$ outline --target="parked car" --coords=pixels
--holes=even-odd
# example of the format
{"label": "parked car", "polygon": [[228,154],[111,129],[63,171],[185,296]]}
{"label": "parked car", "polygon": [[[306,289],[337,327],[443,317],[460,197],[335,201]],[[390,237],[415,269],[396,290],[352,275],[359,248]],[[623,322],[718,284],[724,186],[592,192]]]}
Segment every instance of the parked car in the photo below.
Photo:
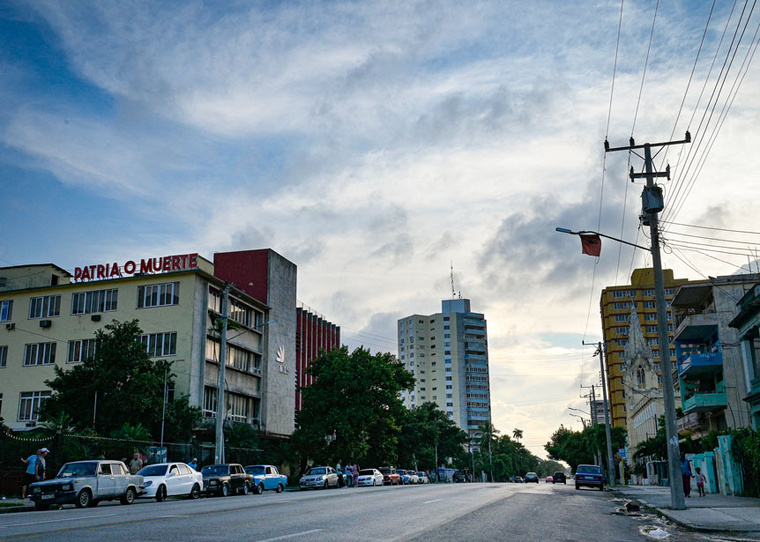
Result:
{"label": "parked car", "polygon": [[145,491],[139,496],[146,498],[155,498],[157,502],[163,502],[168,496],[186,496],[193,500],[199,498],[203,487],[203,475],[184,463],[159,463],[143,467],[137,474],[143,476],[144,480]]}
{"label": "parked car", "polygon": [[234,463],[228,463],[226,464],[216,464],[204,466],[201,472],[203,479],[203,493],[221,496],[227,496],[231,494],[242,494],[247,495],[253,487],[254,481],[253,476],[245,472],[242,465]]}
{"label": "parked car", "polygon": [[538,484],[539,483],[539,479],[538,475],[534,472],[527,472],[524,479],[526,484],[527,483],[532,483],[534,482]]}
{"label": "parked car", "polygon": [[602,491],[603,489],[603,474],[600,466],[596,465],[581,464],[577,466],[575,476],[575,489],[578,490],[581,486],[595,487]]}
{"label": "parked car", "polygon": [[401,485],[408,485],[412,483],[411,478],[409,471],[408,471],[404,469],[397,469],[397,473],[399,474],[401,482]]}
{"label": "parked car", "polygon": [[59,505],[73,503],[79,508],[96,506],[100,501],[119,499],[122,504],[131,504],[144,490],[143,476],[130,474],[125,464],[120,461],[110,460],[73,461],[63,465],[54,479],[31,483],[29,487],[30,497],[38,510],[46,510],[53,504]]}
{"label": "parked car", "polygon": [[327,489],[330,487],[339,487],[338,475],[334,468],[327,466],[322,466],[320,467],[313,467],[299,480],[299,487],[302,489],[315,489],[322,488]]}
{"label": "parked car", "polygon": [[342,467],[335,470],[339,476],[339,487],[352,487],[353,483],[353,475],[351,470],[347,467]]}
{"label": "parked car", "polygon": [[524,481],[522,477],[520,476],[516,476],[514,480],[516,484],[517,483],[524,483]]}
{"label": "parked car", "polygon": [[554,485],[555,483],[561,483],[566,484],[566,476],[565,472],[560,471],[556,471],[552,476]]}
{"label": "parked car", "polygon": [[253,488],[255,493],[260,494],[267,490],[273,490],[280,494],[286,488],[288,480],[286,476],[279,473],[277,467],[270,465],[250,465],[245,467],[245,472],[253,476],[254,480]]}
{"label": "parked car", "polygon": [[358,482],[358,486],[382,486],[384,482],[384,478],[382,473],[378,470],[373,468],[371,469],[363,469],[359,471]]}
{"label": "parked car", "polygon": [[382,467],[377,470],[383,474],[384,480],[383,485],[400,485],[402,482],[401,477],[398,473],[395,468],[391,467]]}
{"label": "parked car", "polygon": [[418,479],[418,483],[423,484],[429,484],[430,480],[426,473],[422,471],[418,471],[420,472],[417,472]]}
{"label": "parked car", "polygon": [[547,476],[545,480],[546,483],[553,483],[553,477],[551,476]]}

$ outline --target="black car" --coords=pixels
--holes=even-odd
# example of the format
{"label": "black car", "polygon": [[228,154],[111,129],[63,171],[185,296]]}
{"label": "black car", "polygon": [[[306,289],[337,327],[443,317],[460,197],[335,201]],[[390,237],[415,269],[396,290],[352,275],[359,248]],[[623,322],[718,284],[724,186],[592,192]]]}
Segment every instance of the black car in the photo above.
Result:
{"label": "black car", "polygon": [[539,483],[539,479],[538,475],[534,472],[527,472],[524,479],[525,483],[532,483],[534,482],[538,484]]}
{"label": "black car", "polygon": [[566,484],[566,474],[561,471],[557,471],[559,472],[555,472],[552,476],[552,483],[554,484],[561,483]]}
{"label": "black car", "polygon": [[238,464],[215,464],[204,466],[201,472],[203,476],[203,493],[221,496],[226,496],[237,493],[247,495],[254,486],[254,477],[250,474],[246,473],[242,465]]}

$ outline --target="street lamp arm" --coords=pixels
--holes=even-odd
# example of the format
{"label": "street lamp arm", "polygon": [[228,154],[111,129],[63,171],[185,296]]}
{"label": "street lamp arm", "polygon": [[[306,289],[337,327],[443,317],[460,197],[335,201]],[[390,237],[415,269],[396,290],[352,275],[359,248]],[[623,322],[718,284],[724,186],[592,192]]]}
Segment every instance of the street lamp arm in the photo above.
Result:
{"label": "street lamp arm", "polygon": [[554,229],[558,232],[574,235],[579,235],[592,234],[622,243],[637,248],[651,252],[651,248],[642,246],[633,243],[601,233],[594,231],[587,230],[575,231],[565,228],[558,227]]}

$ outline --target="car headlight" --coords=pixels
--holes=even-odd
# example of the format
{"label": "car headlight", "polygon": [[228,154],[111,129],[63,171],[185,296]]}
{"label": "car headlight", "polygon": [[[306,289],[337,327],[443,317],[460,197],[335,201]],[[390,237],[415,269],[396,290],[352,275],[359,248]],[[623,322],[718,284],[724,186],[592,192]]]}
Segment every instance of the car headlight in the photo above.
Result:
{"label": "car headlight", "polygon": [[70,491],[73,489],[73,485],[71,484],[65,484],[60,488],[64,491]]}
{"label": "car headlight", "polygon": [[148,487],[152,485],[152,481],[148,480],[150,481],[145,481],[144,484],[145,487]]}
{"label": "car headlight", "polygon": [[36,487],[34,488],[33,489],[33,493],[37,494],[42,492],[40,487]]}

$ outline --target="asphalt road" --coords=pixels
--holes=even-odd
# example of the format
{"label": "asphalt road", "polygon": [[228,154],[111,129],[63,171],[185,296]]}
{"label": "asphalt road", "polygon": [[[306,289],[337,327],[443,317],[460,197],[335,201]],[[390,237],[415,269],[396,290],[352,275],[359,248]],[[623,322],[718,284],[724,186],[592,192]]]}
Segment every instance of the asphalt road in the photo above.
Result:
{"label": "asphalt road", "polygon": [[660,529],[670,534],[669,540],[706,540],[701,534],[681,532],[646,515],[633,517],[617,514],[620,504],[608,493],[587,489],[576,491],[572,485],[541,484],[458,484],[326,490],[200,499],[196,501],[170,499],[163,503],[141,500],[130,506],[102,503],[97,508],[52,510],[0,515],[0,541],[34,540],[118,542],[135,541],[257,541],[261,542],[315,540],[346,541],[492,541],[496,540],[555,541],[621,541],[662,539],[654,529]]}

